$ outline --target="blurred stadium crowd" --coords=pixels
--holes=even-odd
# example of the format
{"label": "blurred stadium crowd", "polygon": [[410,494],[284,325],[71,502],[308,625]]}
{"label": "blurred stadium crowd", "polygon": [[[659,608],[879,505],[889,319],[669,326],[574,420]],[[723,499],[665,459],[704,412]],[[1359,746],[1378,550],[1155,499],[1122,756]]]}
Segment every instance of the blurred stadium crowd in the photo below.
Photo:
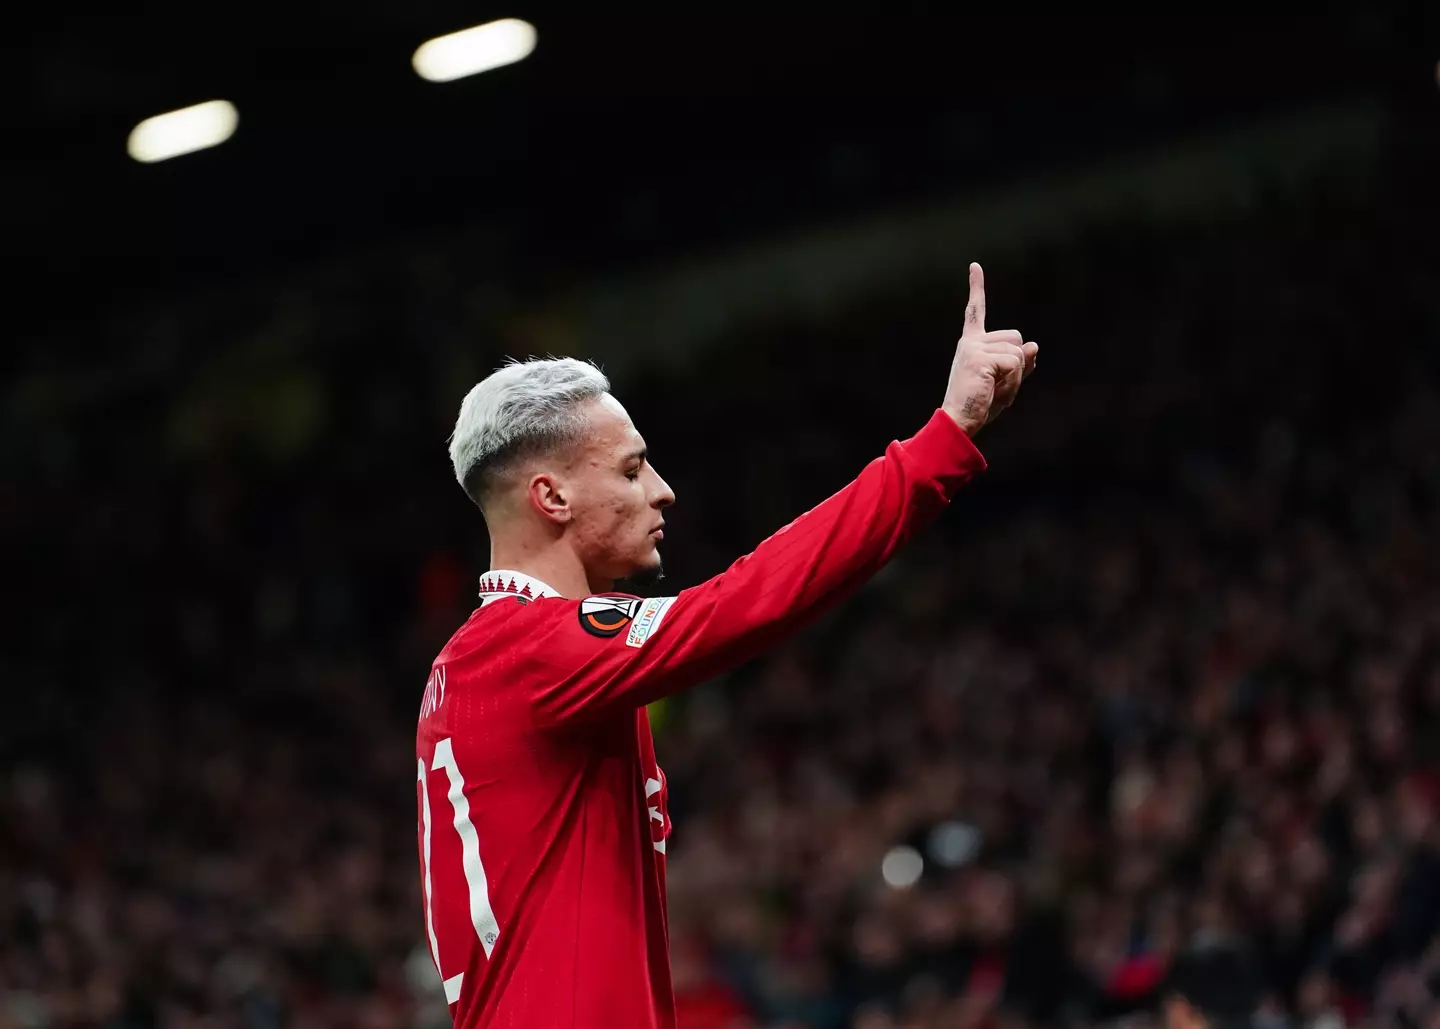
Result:
{"label": "blurred stadium crowd", "polygon": [[[1179,964],[1194,968],[1210,1004],[1255,1013],[1266,1027],[1440,1026],[1440,671],[1440,259],[1432,226],[1398,199],[1354,198],[1317,189],[1224,219],[1181,226],[1113,225],[1035,251],[986,261],[995,325],[1020,325],[1045,355],[1020,404],[980,439],[993,471],[863,595],[776,655],[652,710],[676,828],[669,856],[673,956],[683,1029],[968,1029],[1155,1024],[1151,1001]],[[302,452],[279,460],[243,443],[238,426],[197,421],[185,397],[108,408],[86,424],[63,473],[36,475],[25,501],[0,501],[5,534],[26,541],[35,583],[6,672],[22,694],[0,734],[0,1026],[4,1029],[429,1029],[449,1024],[423,939],[413,838],[413,723],[431,654],[464,616],[485,557],[482,525],[448,476],[443,441],[467,382],[409,373],[401,315],[375,310],[370,336],[320,369],[325,394]],[[963,308],[963,285],[927,281],[826,324],[777,324],[673,371],[616,383],[679,498],[668,548],[674,587],[695,583],[833,489],[934,410]],[[310,395],[278,376],[266,398],[278,417]],[[297,306],[295,332],[330,313]]]}

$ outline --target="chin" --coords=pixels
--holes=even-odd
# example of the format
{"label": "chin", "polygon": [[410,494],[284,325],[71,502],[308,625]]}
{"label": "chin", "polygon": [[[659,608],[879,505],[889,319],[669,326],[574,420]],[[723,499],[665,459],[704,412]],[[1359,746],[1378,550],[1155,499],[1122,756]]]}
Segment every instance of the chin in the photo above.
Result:
{"label": "chin", "polygon": [[630,585],[634,591],[644,591],[658,584],[664,577],[663,563],[657,551],[646,560],[636,564],[624,578],[624,582]]}

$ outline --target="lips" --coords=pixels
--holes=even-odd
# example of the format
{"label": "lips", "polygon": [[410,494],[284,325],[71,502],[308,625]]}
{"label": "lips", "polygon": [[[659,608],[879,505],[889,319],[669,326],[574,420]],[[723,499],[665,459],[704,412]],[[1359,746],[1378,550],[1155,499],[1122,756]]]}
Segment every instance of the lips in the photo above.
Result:
{"label": "lips", "polygon": [[657,527],[649,534],[657,540],[663,540],[664,536],[663,527],[663,522],[662,525]]}

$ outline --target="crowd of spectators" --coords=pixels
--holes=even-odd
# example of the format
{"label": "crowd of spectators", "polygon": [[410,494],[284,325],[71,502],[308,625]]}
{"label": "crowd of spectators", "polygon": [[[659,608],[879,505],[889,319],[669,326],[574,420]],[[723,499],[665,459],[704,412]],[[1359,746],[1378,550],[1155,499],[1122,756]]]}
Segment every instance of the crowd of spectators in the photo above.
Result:
{"label": "crowd of spectators", "polygon": [[[675,827],[668,858],[674,968],[684,1029],[1007,1029],[1154,1024],[1153,998],[1189,968],[1195,992],[1277,1029],[1440,1025],[1440,375],[1440,261],[1411,210],[1321,195],[1205,225],[1119,225],[990,265],[992,324],[1018,325],[1042,344],[1041,368],[1015,408],[980,438],[993,470],[870,587],[803,637],[733,675],[651,709]],[[0,529],[28,548],[0,739],[0,1029],[433,1029],[449,1020],[424,943],[414,847],[413,729],[431,655],[464,616],[486,552],[481,522],[447,475],[442,441],[466,383],[413,375],[384,340],[366,339],[342,360],[275,383],[271,401],[311,411],[304,452],[278,461],[244,445],[242,424],[196,425],[183,386],[73,426],[67,469],[0,501]],[[913,432],[937,404],[964,301],[961,290],[920,282],[907,296],[871,302],[831,325],[774,325],[674,371],[616,383],[681,500],[670,519],[668,588],[689,586],[840,485],[891,438]]]}

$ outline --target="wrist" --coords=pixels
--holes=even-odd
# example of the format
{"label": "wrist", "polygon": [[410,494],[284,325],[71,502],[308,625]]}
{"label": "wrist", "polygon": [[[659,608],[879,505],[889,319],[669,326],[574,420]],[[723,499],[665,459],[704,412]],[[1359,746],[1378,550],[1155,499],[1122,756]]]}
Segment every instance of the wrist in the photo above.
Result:
{"label": "wrist", "polygon": [[942,410],[967,436],[974,438],[985,424],[984,414],[978,414],[972,410],[967,414],[964,408],[948,405],[942,405]]}

